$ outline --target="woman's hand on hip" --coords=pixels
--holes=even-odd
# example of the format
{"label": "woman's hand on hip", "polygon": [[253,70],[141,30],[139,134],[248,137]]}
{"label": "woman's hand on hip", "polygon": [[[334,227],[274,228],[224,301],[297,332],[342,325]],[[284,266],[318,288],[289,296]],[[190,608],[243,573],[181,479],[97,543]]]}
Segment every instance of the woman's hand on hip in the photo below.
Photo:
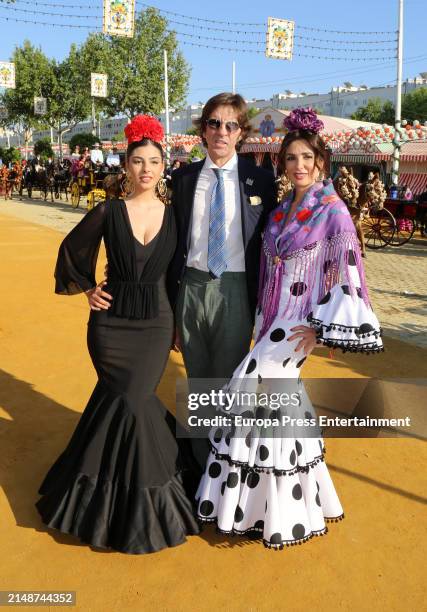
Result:
{"label": "woman's hand on hip", "polygon": [[295,352],[299,352],[302,348],[307,356],[313,350],[316,345],[316,332],[314,328],[302,325],[293,327],[289,331],[297,332],[292,335],[288,337],[288,341],[299,340],[298,344],[295,348]]}
{"label": "woman's hand on hip", "polygon": [[108,283],[104,280],[96,286],[96,287],[85,292],[88,300],[89,305],[91,310],[97,311],[104,310],[108,310],[111,305],[112,296],[106,292],[102,288]]}

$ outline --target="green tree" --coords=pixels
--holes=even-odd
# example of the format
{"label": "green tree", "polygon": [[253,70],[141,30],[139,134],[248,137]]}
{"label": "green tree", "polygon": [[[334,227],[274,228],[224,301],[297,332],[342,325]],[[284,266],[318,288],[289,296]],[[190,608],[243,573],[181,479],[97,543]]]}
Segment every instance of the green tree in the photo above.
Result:
{"label": "green tree", "polygon": [[186,132],[187,135],[198,135],[198,128],[194,127],[189,128]]}
{"label": "green tree", "polygon": [[46,160],[50,157],[54,157],[53,150],[49,138],[45,138],[39,140],[35,142],[34,147],[34,153],[41,156],[42,160]]}
{"label": "green tree", "polygon": [[21,155],[20,150],[14,147],[4,148],[0,147],[0,157],[5,165],[8,165],[9,163],[13,163],[21,160]]}
{"label": "green tree", "polygon": [[73,151],[76,146],[79,146],[81,151],[87,146],[90,150],[95,143],[100,143],[99,138],[90,133],[81,132],[83,133],[76,134],[72,136],[68,144],[69,144],[70,151]]}
{"label": "green tree", "polygon": [[189,155],[188,160],[190,162],[195,158],[203,159],[206,157],[206,153],[200,145],[195,145],[192,149]]}
{"label": "green tree", "polygon": [[126,135],[125,137],[124,131],[123,131],[113,135],[113,137],[111,139],[112,142],[122,142],[126,140]]}
{"label": "green tree", "polygon": [[155,8],[148,8],[135,18],[135,32],[133,38],[117,37],[110,37],[103,34],[91,34],[80,50],[84,59],[84,72],[89,83],[90,72],[104,72],[108,74],[108,99],[96,99],[97,108],[111,116],[123,113],[130,118],[139,113],[151,113],[158,115],[164,108],[164,60],[163,49],[168,52],[169,104],[176,109],[181,108],[185,101],[188,88],[190,70],[181,52],[179,51],[175,33],[168,31],[168,23]]}
{"label": "green tree", "polygon": [[260,109],[255,107],[252,107],[248,109],[248,119],[250,120],[260,112]]}
{"label": "green tree", "polygon": [[76,46],[72,44],[68,56],[60,63],[52,62],[52,68],[54,76],[51,88],[48,94],[48,113],[45,119],[49,126],[55,129],[59,138],[60,155],[62,158],[62,144],[64,134],[89,116],[91,107],[90,90],[90,81],[88,84],[85,74],[84,58]]}
{"label": "green tree", "polygon": [[34,115],[34,96],[48,97],[49,92],[53,86],[55,78],[50,61],[41,50],[32,46],[30,42],[25,40],[22,47],[16,47],[11,59],[15,63],[16,79],[16,89],[7,89],[2,96],[2,103],[6,106],[8,113],[8,122],[13,125],[14,131],[21,135],[25,146],[27,146],[34,128],[41,127],[46,123],[41,117]]}
{"label": "green tree", "polygon": [[414,120],[418,120],[422,123],[427,121],[427,87],[422,87],[404,95],[402,102],[402,118],[403,118],[412,123]]}
{"label": "green tree", "polygon": [[394,124],[394,105],[388,100],[384,102],[379,98],[370,98],[366,106],[358,108],[356,112],[352,114],[351,118],[357,120],[376,123],[383,123]]}

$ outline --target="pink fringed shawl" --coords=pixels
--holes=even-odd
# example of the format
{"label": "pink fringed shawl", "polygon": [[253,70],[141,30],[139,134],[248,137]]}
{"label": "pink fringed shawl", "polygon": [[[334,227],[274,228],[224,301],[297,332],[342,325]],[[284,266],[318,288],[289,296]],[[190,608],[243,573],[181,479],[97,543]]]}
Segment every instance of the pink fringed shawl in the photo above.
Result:
{"label": "pink fringed shawl", "polygon": [[[282,280],[288,269],[287,263],[294,259],[292,284],[293,290],[289,295],[282,316],[303,320],[331,289],[340,282],[347,284],[351,296],[359,295],[369,307],[369,300],[358,240],[353,223],[346,206],[337,195],[331,181],[325,181],[310,188],[297,208],[294,216],[285,228],[283,226],[293,198],[292,194],[271,213],[264,235],[261,257],[258,304],[263,316],[263,324],[258,339],[266,333],[278,313],[281,296]],[[356,266],[360,281],[360,287],[355,286],[350,273],[349,265]],[[322,269],[317,295],[314,295],[316,276]]]}

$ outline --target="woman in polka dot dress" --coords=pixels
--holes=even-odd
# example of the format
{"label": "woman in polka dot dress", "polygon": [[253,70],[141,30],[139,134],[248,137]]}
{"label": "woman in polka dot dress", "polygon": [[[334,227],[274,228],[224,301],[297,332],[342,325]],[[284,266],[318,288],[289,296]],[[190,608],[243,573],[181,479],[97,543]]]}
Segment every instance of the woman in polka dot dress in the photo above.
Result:
{"label": "woman in polka dot dress", "polygon": [[[271,215],[264,234],[260,276],[260,289],[255,331],[256,342],[252,350],[234,372],[226,391],[268,391],[299,388],[301,396],[296,406],[280,407],[240,406],[236,401],[226,415],[233,419],[231,427],[213,428],[209,435],[211,451],[197,494],[199,521],[215,522],[220,532],[260,537],[268,548],[281,549],[286,545],[300,544],[314,536],[326,534],[326,520],[338,521],[344,517],[343,510],[324,460],[325,447],[320,433],[308,436],[283,430],[282,417],[314,419],[314,413],[301,398],[306,395],[299,379],[300,369],[317,342],[347,351],[372,353],[383,350],[379,324],[369,302],[359,244],[350,215],[329,181],[318,182],[319,174],[325,167],[326,150],[319,133],[323,126],[311,109],[296,109],[284,122],[289,131],[283,142],[279,156],[279,168],[293,184],[294,190]],[[235,419],[235,415],[246,417],[268,417],[277,419],[270,428],[257,427]]]}

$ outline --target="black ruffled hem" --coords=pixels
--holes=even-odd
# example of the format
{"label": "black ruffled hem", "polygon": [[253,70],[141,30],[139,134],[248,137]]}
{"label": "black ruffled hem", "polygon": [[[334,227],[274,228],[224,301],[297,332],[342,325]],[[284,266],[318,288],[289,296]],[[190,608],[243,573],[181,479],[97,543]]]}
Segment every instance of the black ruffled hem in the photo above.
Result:
{"label": "black ruffled hem", "polygon": [[348,352],[355,353],[362,353],[367,354],[383,352],[385,350],[383,346],[378,346],[375,342],[369,343],[361,344],[357,341],[347,340],[334,340],[322,337],[321,335],[317,335],[316,338],[317,344],[322,344],[330,348],[336,348],[340,349],[344,353]]}
{"label": "black ruffled hem", "polygon": [[[364,330],[362,326],[349,326],[334,322],[325,325],[320,319],[314,318],[311,313],[307,317],[307,321],[311,324],[316,331],[316,339],[318,344],[323,344],[328,347],[341,349],[343,353],[348,352],[373,353],[384,352],[384,347],[377,344],[376,340],[382,337],[383,333],[381,328],[369,330]],[[324,332],[328,333],[332,331],[338,331],[347,334],[355,334],[359,339],[331,339],[324,336]],[[365,338],[370,339],[366,342],[360,342]]]}
{"label": "black ruffled hem", "polygon": [[252,472],[269,474],[272,473],[276,476],[282,476],[293,475],[300,472],[304,473],[308,473],[310,469],[314,467],[325,460],[326,447],[323,447],[322,453],[311,461],[302,466],[303,465],[298,465],[288,470],[280,470],[272,466],[268,467],[255,465],[250,467],[247,462],[244,462],[233,460],[228,454],[220,454],[209,439],[210,448],[210,452],[214,454],[215,458],[226,462],[231,466],[244,468],[248,474]]}
{"label": "black ruffled hem", "polygon": [[144,554],[156,552],[164,548],[177,546],[185,542],[188,535],[196,535],[200,533],[200,526],[195,518],[192,504],[185,493],[180,472],[174,476],[164,485],[146,488],[134,488],[80,473],[76,475],[71,484],[57,486],[47,491],[35,505],[43,521],[48,527],[77,537],[83,542],[96,548],[109,549],[128,554]]}
{"label": "black ruffled hem", "polygon": [[[282,550],[286,547],[300,545],[307,542],[313,538],[326,535],[329,531],[327,526],[320,530],[313,531],[302,538],[291,540],[283,540],[279,543],[272,543],[262,537],[263,528],[254,526],[245,530],[238,530],[234,528],[228,531],[221,529],[218,525],[218,517],[209,518],[198,516],[197,517],[200,523],[215,524],[217,533],[228,535],[232,537],[236,536],[247,536],[252,540],[262,540],[264,547],[275,550]],[[344,519],[345,517],[344,513],[336,517],[324,517],[324,522],[338,522]]]}

